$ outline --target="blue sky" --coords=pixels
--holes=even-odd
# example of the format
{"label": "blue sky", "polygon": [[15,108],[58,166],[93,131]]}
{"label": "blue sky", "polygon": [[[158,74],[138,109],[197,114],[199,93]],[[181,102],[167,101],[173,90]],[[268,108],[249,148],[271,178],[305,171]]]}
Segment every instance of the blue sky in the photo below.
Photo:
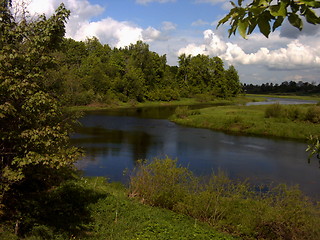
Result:
{"label": "blue sky", "polygon": [[305,29],[301,32],[291,27],[286,23],[278,30],[271,35],[268,39],[258,33],[252,34],[247,41],[243,39],[238,35],[227,38],[227,24],[216,30],[217,21],[225,15],[230,6],[229,1],[219,0],[29,0],[29,10],[31,14],[39,13],[52,14],[54,10],[62,1],[71,12],[71,16],[66,27],[66,36],[74,39],[83,41],[88,37],[96,36],[103,44],[108,44],[112,47],[123,47],[140,40],[149,44],[151,50],[161,54],[166,54],[169,65],[176,65],[179,54],[185,53],[194,55],[203,54],[222,58],[226,66],[233,65],[238,69],[240,80],[244,83],[262,84],[267,82],[278,83],[285,81],[306,81],[320,83],[320,34],[319,27],[306,24]]}

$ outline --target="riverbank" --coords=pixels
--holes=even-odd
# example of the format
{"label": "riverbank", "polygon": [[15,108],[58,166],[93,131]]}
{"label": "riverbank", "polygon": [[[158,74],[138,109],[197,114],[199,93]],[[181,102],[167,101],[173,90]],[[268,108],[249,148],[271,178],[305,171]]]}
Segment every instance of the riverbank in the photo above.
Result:
{"label": "riverbank", "polygon": [[304,141],[311,135],[315,136],[319,135],[320,129],[320,125],[303,119],[304,117],[299,118],[299,114],[303,115],[307,114],[310,108],[315,106],[308,105],[290,106],[283,107],[279,111],[283,113],[290,111],[293,114],[297,114],[296,119],[284,116],[274,117],[266,117],[266,112],[270,105],[261,105],[249,106],[233,105],[231,106],[223,106],[213,107],[197,110],[197,114],[188,114],[183,117],[172,116],[170,120],[176,123],[192,127],[206,128],[233,134],[234,134],[269,137],[274,137],[299,140]]}
{"label": "riverbank", "polygon": [[[316,101],[320,100],[319,96],[295,96],[265,95],[250,94],[228,99],[216,99],[209,101],[203,98],[186,98],[174,101],[164,102],[166,101],[144,102],[132,102],[111,104],[93,104],[86,106],[75,106],[67,108],[70,111],[88,111],[105,110],[127,108],[142,108],[168,106],[179,106],[208,105],[208,107],[195,111],[191,111],[184,117],[171,116],[170,120],[179,124],[192,127],[205,128],[232,134],[267,137],[272,137],[305,141],[311,135],[315,136],[319,135],[320,130],[320,126],[309,121],[305,121],[302,119],[291,119],[287,117],[282,117],[272,118],[274,117],[265,118],[265,112],[269,105],[264,105],[244,106],[250,102],[262,102],[267,100],[267,98],[278,98],[304,100],[311,100]],[[293,111],[300,112],[306,112],[310,105],[297,105]]]}
{"label": "riverbank", "polygon": [[116,102],[112,104],[104,104],[100,103],[92,104],[84,106],[72,106],[67,108],[68,110],[73,111],[86,111],[105,110],[125,108],[139,108],[148,107],[171,106],[189,106],[194,105],[205,104],[209,106],[212,105],[226,105],[241,104],[245,104],[249,102],[264,101],[264,99],[259,97],[251,96],[238,96],[238,97],[226,99],[222,99],[218,98],[218,99],[209,100],[205,98],[183,98],[179,100],[171,101],[154,101],[138,102],[134,101],[124,102]]}
{"label": "riverbank", "polygon": [[305,100],[320,101],[320,95],[297,95],[291,94],[293,95],[288,94],[286,95],[268,94],[246,94],[247,97],[256,98],[256,99],[263,98],[277,98],[290,99]]}
{"label": "riverbank", "polygon": [[[64,239],[101,240],[110,239],[115,240],[150,239],[169,239],[230,240],[235,238],[227,234],[221,233],[208,225],[182,214],[175,213],[167,209],[145,205],[135,199],[128,197],[128,189],[119,183],[107,183],[105,178],[101,177],[93,178],[81,178],[80,180],[68,182],[54,191],[57,194],[51,194],[51,199],[47,199],[52,204],[43,210],[42,216],[37,219],[32,221],[38,221],[33,228],[25,240],[43,239],[60,240]],[[10,231],[8,227],[0,224],[0,239],[5,240],[16,240],[21,239],[16,236]]]}
{"label": "riverbank", "polygon": [[[151,162],[142,165],[132,173],[129,187],[125,187],[119,183],[108,183],[104,177],[85,177],[65,182],[59,187],[54,189],[40,199],[34,199],[30,207],[37,211],[31,211],[28,220],[33,225],[24,240],[45,239],[60,240],[65,239],[98,240],[111,239],[115,240],[136,239],[198,239],[208,240],[223,239],[227,240],[236,239],[319,239],[319,220],[320,216],[319,205],[301,194],[297,187],[289,187],[285,185],[273,186],[261,186],[260,190],[253,188],[245,181],[233,181],[221,172],[211,176],[208,180],[196,177],[187,168],[177,165],[176,160],[167,159],[155,159]],[[13,224],[7,226],[0,223],[0,240],[16,240],[20,239],[12,233],[14,228]]]}

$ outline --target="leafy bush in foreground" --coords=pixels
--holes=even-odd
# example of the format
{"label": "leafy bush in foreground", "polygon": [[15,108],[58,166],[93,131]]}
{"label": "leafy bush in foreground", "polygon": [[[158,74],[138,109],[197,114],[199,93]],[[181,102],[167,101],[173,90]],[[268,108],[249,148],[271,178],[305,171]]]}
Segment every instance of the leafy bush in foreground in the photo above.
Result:
{"label": "leafy bush in foreground", "polygon": [[254,189],[246,182],[236,182],[231,180],[223,174],[212,175],[209,180],[203,180],[195,176],[187,169],[177,165],[177,161],[167,158],[163,160],[157,159],[146,165],[141,165],[131,178],[130,187],[130,195],[139,199],[148,204],[168,208],[181,213],[188,215],[205,222],[222,230],[244,239],[320,239],[320,209],[304,196],[297,187],[290,188],[284,185],[280,185],[271,189],[267,192],[258,191]]}

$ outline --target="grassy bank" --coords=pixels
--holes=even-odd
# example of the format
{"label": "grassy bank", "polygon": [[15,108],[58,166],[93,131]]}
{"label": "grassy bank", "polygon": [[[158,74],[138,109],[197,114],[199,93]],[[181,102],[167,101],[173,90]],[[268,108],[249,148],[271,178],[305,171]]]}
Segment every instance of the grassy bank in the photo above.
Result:
{"label": "grassy bank", "polygon": [[272,94],[246,94],[247,97],[259,99],[260,98],[278,98],[289,99],[306,100],[320,101],[320,96],[319,94],[313,95],[301,95],[289,94],[285,95],[281,94],[282,95]]}
{"label": "grassy bank", "polygon": [[[280,112],[291,114],[297,114],[296,119],[281,114],[276,117],[266,117],[266,112],[270,105],[244,106],[234,105],[232,106],[223,106],[207,108],[187,113],[183,115],[176,115],[171,118],[171,120],[177,123],[193,127],[198,127],[221,131],[234,134],[248,135],[274,137],[287,138],[301,140],[306,140],[311,135],[319,135],[320,131],[320,125],[304,119],[311,105],[287,106],[280,106]],[[293,110],[288,110],[290,108]]]}
{"label": "grassy bank", "polygon": [[[188,216],[176,213],[166,209],[145,205],[134,199],[128,197],[128,189],[117,183],[108,184],[104,178],[101,177],[97,178],[83,178],[79,181],[68,182],[58,189],[57,189],[46,198],[46,203],[41,203],[41,208],[36,210],[42,214],[32,211],[33,216],[29,216],[29,222],[32,217],[33,226],[25,238],[26,240],[55,239],[59,240],[74,239],[103,240],[110,239],[114,240],[137,239],[224,239],[233,239],[230,235],[219,233],[215,229]],[[13,234],[14,224],[10,225],[0,225],[0,240],[13,240],[20,239]]]}
{"label": "grassy bank", "polygon": [[248,96],[239,96],[234,98],[226,99],[209,99],[205,96],[201,97],[189,98],[183,98],[179,100],[171,101],[154,101],[138,102],[134,101],[124,102],[117,102],[110,104],[97,103],[84,106],[76,106],[68,107],[69,110],[74,111],[83,111],[104,110],[122,108],[130,108],[149,107],[168,106],[191,105],[203,104],[214,105],[223,105],[240,104],[244,104],[248,102],[255,101],[261,101],[260,97]]}
{"label": "grassy bank", "polygon": [[308,239],[313,240],[320,239],[320,213],[319,204],[317,205],[304,196],[295,186],[291,188],[284,185],[262,187],[258,190],[259,188],[251,186],[247,183],[242,181],[232,181],[223,173],[214,174],[208,178],[195,177],[188,169],[177,165],[176,161],[168,159],[155,159],[150,163],[146,165],[142,165],[131,179],[130,189],[133,196],[150,205],[163,207],[192,217],[208,224],[241,239]]}
{"label": "grassy bank", "polygon": [[29,226],[24,237],[18,237],[13,234],[15,223],[0,223],[0,240],[41,240],[48,239],[52,240],[81,239],[86,240],[159,239],[247,239],[306,239],[315,240],[320,238],[320,206],[306,198],[296,187],[290,188],[284,185],[268,187],[268,191],[259,191],[243,181],[232,181],[222,172],[205,179],[196,177],[186,168],[177,165],[176,160],[167,159],[154,159],[151,163],[139,166],[132,174],[129,189],[118,183],[107,183],[103,177],[85,178],[66,182],[60,187],[49,192],[41,199],[35,199],[30,204],[30,215],[20,218],[20,225]]}

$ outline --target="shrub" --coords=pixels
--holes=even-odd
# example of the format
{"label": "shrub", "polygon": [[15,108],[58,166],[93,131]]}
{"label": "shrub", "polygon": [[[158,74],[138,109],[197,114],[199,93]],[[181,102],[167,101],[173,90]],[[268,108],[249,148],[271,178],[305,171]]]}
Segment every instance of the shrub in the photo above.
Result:
{"label": "shrub", "polygon": [[286,117],[289,119],[294,121],[295,120],[303,120],[304,116],[304,112],[300,107],[293,105],[292,106],[288,106],[286,109]]}
{"label": "shrub", "polygon": [[306,115],[305,121],[309,121],[313,123],[320,123],[320,106],[313,106],[309,108],[308,109]]}
{"label": "shrub", "polygon": [[207,223],[242,239],[320,239],[320,212],[319,205],[315,205],[303,195],[297,187],[290,188],[285,185],[281,185],[274,187],[269,187],[267,191],[259,191],[252,187],[246,182],[236,182],[229,179],[225,174],[221,173],[212,176],[207,180],[196,177],[187,169],[177,165],[177,161],[166,158],[163,160],[157,159],[153,162],[147,165],[141,165],[131,178],[130,188],[131,196],[136,196],[144,202],[149,204],[168,208]]}
{"label": "shrub", "polygon": [[187,106],[180,106],[175,109],[175,114],[177,118],[185,118],[189,116],[196,115],[197,115],[201,114],[199,110],[189,110],[189,107]]}
{"label": "shrub", "polygon": [[277,118],[281,117],[283,109],[283,107],[278,103],[270,105],[266,108],[265,113],[265,118],[270,118],[272,117]]}
{"label": "shrub", "polygon": [[209,102],[213,100],[213,96],[207,93],[203,93],[201,94],[196,94],[195,97],[196,101],[203,103]]}
{"label": "shrub", "polygon": [[182,199],[187,195],[187,187],[193,177],[191,172],[186,168],[177,165],[177,161],[167,158],[162,160],[158,159],[154,159],[152,163],[148,164],[143,164],[136,170],[135,175],[131,176],[130,187],[130,195],[139,197],[142,201],[151,205],[156,206],[160,206],[166,208],[171,209]]}

